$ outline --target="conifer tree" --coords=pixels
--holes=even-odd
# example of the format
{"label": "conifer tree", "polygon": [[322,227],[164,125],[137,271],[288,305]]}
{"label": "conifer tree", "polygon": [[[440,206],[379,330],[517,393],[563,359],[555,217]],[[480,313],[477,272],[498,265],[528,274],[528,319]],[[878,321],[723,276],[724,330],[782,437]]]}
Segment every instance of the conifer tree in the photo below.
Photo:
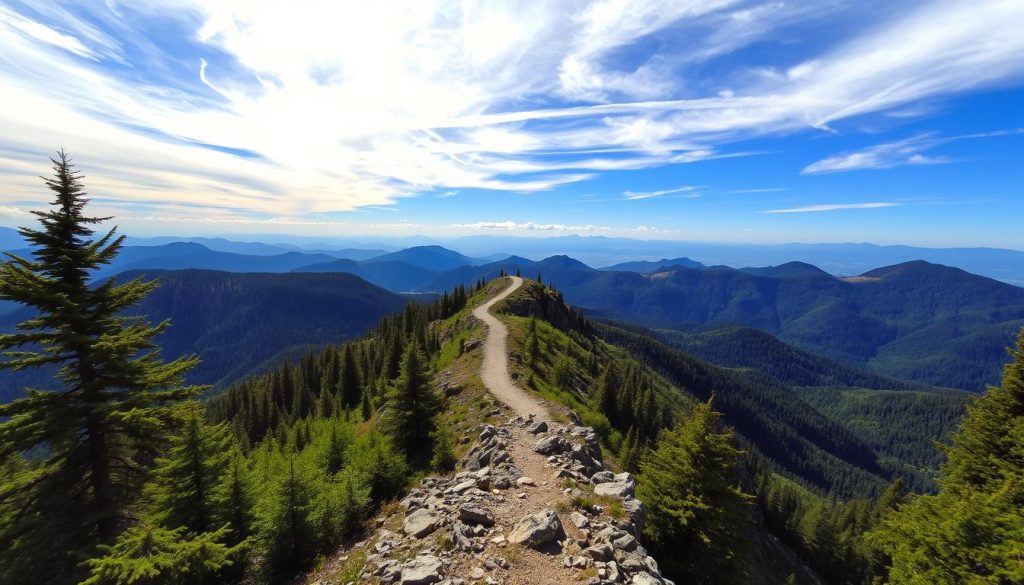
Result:
{"label": "conifer tree", "polygon": [[223,544],[228,530],[224,527],[219,530],[188,538],[184,536],[184,529],[171,530],[150,524],[145,524],[129,529],[120,535],[115,544],[100,547],[102,555],[85,561],[92,574],[80,585],[212,585],[223,582],[218,576],[219,571],[231,565],[235,559],[237,549]]}
{"label": "conifer tree", "polygon": [[152,327],[143,318],[124,316],[124,312],[154,290],[156,282],[136,279],[121,284],[112,279],[93,285],[91,281],[96,271],[117,256],[125,236],[116,236],[116,227],[96,239],[92,227],[108,219],[85,215],[87,200],[81,177],[62,150],[53,161],[54,176],[44,182],[55,195],[51,209],[35,212],[41,228],[20,228],[20,233],[32,247],[33,260],[11,255],[0,267],[0,300],[17,302],[36,310],[36,315],[18,325],[18,333],[0,335],[0,349],[8,350],[0,369],[21,369],[48,366],[57,372],[51,389],[27,389],[26,395],[0,408],[0,461],[32,450],[41,457],[28,472],[5,482],[0,492],[0,576],[3,583],[69,581],[77,575],[78,554],[114,537],[120,511],[137,493],[143,463],[153,455],[174,403],[199,392],[200,388],[182,386],[182,376],[198,361],[192,356],[163,362],[152,340],[169,325],[166,321]]}
{"label": "conifer tree", "polygon": [[362,375],[356,362],[352,347],[349,343],[343,347],[341,359],[342,364],[340,379],[338,383],[338,390],[342,403],[343,407],[347,410],[354,407],[359,404],[362,391]]}
{"label": "conifer tree", "polygon": [[232,449],[227,469],[220,482],[216,487],[213,496],[214,518],[217,526],[229,525],[231,531],[227,539],[228,543],[234,545],[244,542],[252,534],[254,505],[253,480],[246,458],[236,449]]}
{"label": "conifer tree", "polygon": [[620,420],[617,407],[618,393],[622,384],[618,368],[614,360],[604,369],[598,381],[597,396],[597,400],[598,406],[601,412],[606,415],[613,425],[619,424]]}
{"label": "conifer tree", "polygon": [[426,361],[415,342],[409,344],[402,359],[399,376],[389,390],[386,398],[387,402],[382,422],[382,430],[390,437],[394,444],[408,456],[425,451],[429,454],[432,443],[432,435],[436,427],[435,417],[440,408],[440,400],[430,381]]}
{"label": "conifer tree", "polygon": [[324,468],[329,475],[333,475],[339,472],[344,465],[345,445],[344,440],[338,430],[337,424],[332,424],[324,457]]}
{"label": "conifer tree", "polygon": [[696,404],[692,415],[677,428],[663,433],[656,448],[645,456],[638,479],[637,497],[650,509],[643,531],[668,574],[686,582],[701,583],[733,583],[742,581],[745,548],[744,531],[749,521],[747,508],[751,498],[741,491],[736,467],[742,452],[734,447],[732,429],[718,429],[720,414],[714,411],[710,402]]}
{"label": "conifer tree", "polygon": [[1024,333],[1023,329],[1011,354],[1014,360],[1005,366],[1001,386],[991,388],[969,405],[967,414],[947,451],[949,461],[942,467],[938,494],[919,496],[886,517],[882,528],[873,534],[893,560],[888,579],[892,584],[917,583],[1024,583]]}
{"label": "conifer tree", "polygon": [[267,515],[262,528],[265,549],[267,553],[267,569],[273,580],[292,574],[310,560],[314,552],[312,540],[313,532],[309,516],[312,496],[309,484],[296,470],[294,456],[290,456],[286,475],[277,487],[274,501],[270,503],[270,509],[264,511]]}
{"label": "conifer tree", "polygon": [[221,481],[231,454],[232,440],[225,423],[214,425],[206,423],[202,406],[196,403],[184,405],[183,424],[181,431],[170,438],[166,455],[157,459],[151,482],[147,485],[145,490],[150,515],[156,523],[172,529],[182,527],[193,534],[212,531],[216,513],[215,498],[216,487]]}

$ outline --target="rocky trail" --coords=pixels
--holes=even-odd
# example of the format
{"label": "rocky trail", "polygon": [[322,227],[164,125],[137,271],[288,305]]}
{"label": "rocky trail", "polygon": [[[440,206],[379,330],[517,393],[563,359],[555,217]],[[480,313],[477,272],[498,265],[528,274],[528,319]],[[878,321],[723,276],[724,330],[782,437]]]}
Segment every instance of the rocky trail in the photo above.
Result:
{"label": "rocky trail", "polygon": [[551,421],[544,403],[515,386],[508,373],[505,325],[490,313],[490,308],[518,288],[523,281],[513,276],[511,286],[472,313],[488,326],[480,377],[490,392],[509,407],[510,418],[501,425],[480,425],[476,441],[460,463],[460,471],[449,477],[428,477],[409,493],[391,517],[378,519],[379,529],[349,550],[349,555],[359,554],[363,563],[358,582],[410,585],[454,585],[478,584],[539,585],[572,583],[658,585],[672,583],[662,578],[656,561],[646,553],[638,539],[644,513],[641,503],[633,498],[634,480],[628,473],[615,474],[604,469],[597,437],[591,428]]}

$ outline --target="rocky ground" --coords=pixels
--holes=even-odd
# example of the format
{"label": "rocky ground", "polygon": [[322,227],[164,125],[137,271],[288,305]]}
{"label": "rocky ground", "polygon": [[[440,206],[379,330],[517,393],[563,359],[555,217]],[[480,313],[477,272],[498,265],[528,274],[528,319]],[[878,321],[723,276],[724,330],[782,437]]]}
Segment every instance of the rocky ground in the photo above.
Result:
{"label": "rocky ground", "polygon": [[482,425],[477,442],[462,462],[463,471],[449,477],[429,477],[407,495],[389,518],[379,519],[380,528],[367,539],[356,544],[349,554],[362,553],[359,581],[406,585],[486,583],[490,584],[631,583],[639,585],[672,583],[661,577],[656,561],[646,553],[638,538],[644,515],[642,504],[633,497],[633,480],[627,473],[617,474],[604,470],[596,437],[590,428],[517,417],[500,426]]}

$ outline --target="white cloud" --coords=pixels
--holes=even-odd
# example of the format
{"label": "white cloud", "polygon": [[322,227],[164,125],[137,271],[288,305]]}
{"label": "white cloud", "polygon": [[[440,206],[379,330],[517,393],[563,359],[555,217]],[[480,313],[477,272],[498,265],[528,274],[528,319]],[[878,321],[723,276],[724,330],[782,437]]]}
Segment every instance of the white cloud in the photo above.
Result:
{"label": "white cloud", "polygon": [[699,196],[693,192],[698,190],[701,187],[688,185],[674,188],[649,192],[639,192],[625,191],[623,195],[626,200],[640,200],[664,196],[665,195],[681,193],[691,193],[686,197],[694,198]]}
{"label": "white cloud", "polygon": [[814,162],[803,169],[800,174],[813,174],[837,172],[865,169],[885,169],[901,166],[946,164],[957,160],[946,156],[928,156],[920,153],[937,146],[962,140],[997,137],[1024,133],[1024,129],[1005,130],[948,137],[941,137],[933,135],[923,135],[896,142],[875,145],[856,151],[844,153]]}
{"label": "white cloud", "polygon": [[771,214],[802,213],[824,212],[839,210],[864,209],[869,209],[893,207],[902,205],[900,203],[890,202],[872,202],[868,203],[842,204],[824,204],[810,205],[791,208],[768,210],[763,211],[760,213]]}
{"label": "white cloud", "polygon": [[529,231],[570,232],[583,232],[608,231],[614,229],[608,226],[583,225],[548,224],[533,222],[518,222],[510,221],[492,222],[483,221],[479,222],[460,224],[452,224],[451,227],[475,230],[493,230],[510,231],[514,230]]}
{"label": "white cloud", "polygon": [[[473,3],[384,1],[357,5],[320,0],[290,2],[161,0],[140,4],[98,3],[86,8],[92,19],[76,18],[62,3],[27,0],[33,10],[0,9],[0,118],[3,197],[44,198],[43,190],[22,191],[54,148],[63,145],[79,160],[94,194],[145,208],[147,214],[185,216],[202,207],[231,213],[299,217],[395,203],[399,198],[448,190],[545,191],[611,170],[633,170],[733,155],[729,146],[742,139],[812,128],[868,112],[893,110],[958,92],[1018,82],[1024,74],[1024,4],[1016,0],[934,0],[866,30],[840,29],[824,51],[777,64],[760,77],[738,66],[715,79],[692,79],[690,68],[760,40],[778,38],[790,24],[866,9],[858,3],[758,3],[751,0],[625,0]],[[156,46],[142,25],[168,19],[191,36]],[[908,165],[941,162],[916,150],[903,155]],[[242,149],[259,156],[241,157],[199,145]],[[175,56],[161,53],[162,45],[188,48]]]}

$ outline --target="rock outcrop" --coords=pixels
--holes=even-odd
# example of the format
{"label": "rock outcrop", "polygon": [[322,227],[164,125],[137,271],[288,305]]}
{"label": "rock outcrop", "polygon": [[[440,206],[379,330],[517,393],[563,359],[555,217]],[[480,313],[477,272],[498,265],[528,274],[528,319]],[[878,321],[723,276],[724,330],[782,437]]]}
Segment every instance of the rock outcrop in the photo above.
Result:
{"label": "rock outcrop", "polygon": [[[427,477],[400,502],[401,533],[383,527],[357,546],[366,552],[360,581],[377,580],[384,585],[499,583],[563,583],[664,585],[672,583],[661,577],[657,562],[647,554],[638,536],[643,519],[643,505],[633,497],[634,479],[627,473],[615,474],[605,469],[595,433],[590,428],[516,417],[501,426],[481,425],[476,443],[462,460],[462,470],[450,477]],[[545,467],[551,479],[525,476],[516,458],[529,458],[534,474]],[[539,494],[557,495],[557,502]]]}

